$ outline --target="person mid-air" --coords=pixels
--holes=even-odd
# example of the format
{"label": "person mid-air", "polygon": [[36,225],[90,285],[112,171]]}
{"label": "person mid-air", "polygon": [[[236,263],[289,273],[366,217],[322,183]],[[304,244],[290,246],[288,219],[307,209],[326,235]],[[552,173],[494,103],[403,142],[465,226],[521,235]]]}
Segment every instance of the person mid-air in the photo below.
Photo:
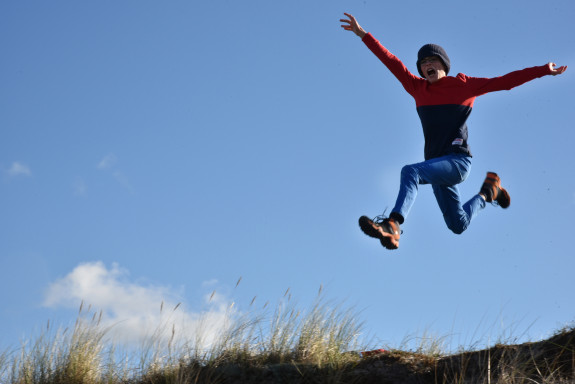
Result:
{"label": "person mid-air", "polygon": [[342,29],[355,33],[392,73],[415,100],[417,112],[421,120],[425,141],[423,162],[404,166],[401,172],[400,187],[395,205],[388,218],[382,215],[372,219],[362,215],[359,219],[359,226],[366,235],[378,239],[386,249],[398,249],[401,231],[399,226],[404,223],[415,200],[419,184],[431,184],[434,193],[448,228],[456,234],[462,234],[474,218],[490,201],[506,209],[510,204],[510,194],[502,187],[500,178],[495,172],[489,172],[478,193],[463,204],[457,187],[469,174],[472,158],[468,141],[468,130],[466,122],[477,96],[501,90],[508,90],[545,75],[559,75],[565,72],[567,66],[556,67],[554,63],[518,70],[496,78],[476,78],[460,73],[455,76],[448,76],[451,64],[445,50],[437,44],[425,44],[418,52],[416,65],[419,77],[410,72],[404,64],[369,33],[365,31],[351,14],[345,13],[347,19],[340,19]]}

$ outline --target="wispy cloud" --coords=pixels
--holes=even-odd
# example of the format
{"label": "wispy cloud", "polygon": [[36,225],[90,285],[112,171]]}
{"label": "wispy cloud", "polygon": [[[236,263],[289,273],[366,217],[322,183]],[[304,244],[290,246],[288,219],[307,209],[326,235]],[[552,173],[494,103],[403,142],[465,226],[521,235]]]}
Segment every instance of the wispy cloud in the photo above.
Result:
{"label": "wispy cloud", "polygon": [[113,174],[114,179],[122,186],[127,190],[130,192],[134,192],[134,190],[131,184],[127,178],[122,172],[118,171],[114,171]]}
{"label": "wispy cloud", "polygon": [[107,169],[109,169],[116,164],[117,160],[117,157],[113,154],[108,154],[101,159],[97,166],[97,168],[102,170]]}
{"label": "wispy cloud", "polygon": [[205,346],[215,341],[229,319],[231,306],[229,301],[221,295],[208,295],[204,297],[206,309],[194,312],[179,304],[178,295],[169,288],[160,286],[147,286],[129,281],[129,273],[115,264],[109,269],[101,262],[93,262],[79,265],[64,277],[50,284],[45,295],[44,306],[52,308],[79,308],[82,302],[90,306],[93,310],[102,311],[102,326],[111,328],[109,333],[115,340],[130,344],[148,341],[152,337],[163,339],[169,338],[173,330],[182,340],[196,340],[201,337]]}
{"label": "wispy cloud", "polygon": [[72,186],[74,193],[74,195],[79,196],[85,196],[87,192],[87,186],[84,180],[77,178],[74,182]]}
{"label": "wispy cloud", "polygon": [[19,176],[21,175],[26,176],[30,176],[31,172],[30,168],[26,165],[19,162],[13,162],[10,167],[7,171],[8,176]]}
{"label": "wispy cloud", "polygon": [[102,158],[98,164],[97,163],[97,168],[104,171],[109,171],[117,182],[124,188],[130,192],[134,192],[133,188],[127,177],[121,171],[117,169],[116,165],[118,160],[115,154],[111,153]]}

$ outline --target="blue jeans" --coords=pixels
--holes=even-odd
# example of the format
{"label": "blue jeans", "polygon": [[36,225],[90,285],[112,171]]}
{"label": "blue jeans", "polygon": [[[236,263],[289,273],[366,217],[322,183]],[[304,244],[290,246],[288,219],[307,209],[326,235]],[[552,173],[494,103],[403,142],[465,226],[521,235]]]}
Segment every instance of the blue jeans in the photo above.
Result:
{"label": "blue jeans", "polygon": [[455,233],[460,234],[465,231],[473,219],[486,205],[485,200],[478,194],[462,205],[457,185],[465,180],[471,170],[471,158],[465,155],[453,154],[402,167],[400,189],[395,206],[392,211],[398,213],[404,218],[406,218],[416,198],[419,184],[431,184],[437,201],[449,229]]}

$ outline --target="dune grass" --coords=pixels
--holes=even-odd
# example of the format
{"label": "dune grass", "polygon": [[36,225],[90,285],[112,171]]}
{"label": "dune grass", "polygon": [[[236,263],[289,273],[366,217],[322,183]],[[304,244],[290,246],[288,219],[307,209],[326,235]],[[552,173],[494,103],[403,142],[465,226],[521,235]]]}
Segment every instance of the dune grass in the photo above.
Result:
{"label": "dune grass", "polygon": [[4,352],[4,366],[0,378],[3,383],[78,383],[102,382],[108,372],[104,363],[106,346],[101,342],[105,331],[97,328],[98,322],[86,323],[85,319],[80,317],[72,328],[53,330],[49,323],[43,333],[35,339],[23,344],[20,349],[10,353]]}
{"label": "dune grass", "polygon": [[174,328],[161,327],[136,351],[116,345],[109,337],[110,329],[102,326],[102,314],[81,308],[74,326],[55,330],[50,323],[35,337],[13,350],[0,352],[0,384],[90,384],[281,383],[377,383],[385,377],[388,383],[405,382],[437,383],[564,384],[575,378],[574,328],[562,329],[545,344],[499,345],[480,351],[464,351],[454,356],[445,351],[447,338],[422,335],[414,351],[390,350],[384,355],[361,359],[359,354],[349,352],[373,348],[366,341],[363,326],[354,310],[324,300],[321,291],[309,308],[303,310],[293,303],[288,291],[274,309],[268,307],[239,314],[231,310],[217,338],[208,342],[200,332],[190,339],[181,338]]}
{"label": "dune grass", "polygon": [[[203,335],[199,334],[191,340],[181,340],[173,329],[160,329],[144,343],[140,351],[120,352],[127,349],[118,346],[107,337],[110,330],[101,326],[101,313],[88,313],[81,306],[78,318],[73,327],[55,330],[49,322],[39,336],[22,344],[17,350],[0,353],[0,382],[8,384],[143,383],[171,383],[218,382],[218,377],[232,369],[258,368],[263,366],[304,364],[317,368],[336,367],[358,357],[344,352],[359,349],[364,325],[357,321],[357,314],[351,310],[325,301],[320,293],[310,309],[302,310],[297,307],[286,292],[286,297],[272,310],[266,308],[238,315],[231,311],[217,339],[206,346]],[[167,341],[158,335],[171,332]]]}

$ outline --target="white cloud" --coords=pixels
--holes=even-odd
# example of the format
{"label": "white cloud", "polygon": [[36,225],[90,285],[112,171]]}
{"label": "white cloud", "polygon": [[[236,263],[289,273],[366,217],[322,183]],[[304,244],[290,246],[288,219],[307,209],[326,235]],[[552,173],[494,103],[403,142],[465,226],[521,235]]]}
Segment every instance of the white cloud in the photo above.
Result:
{"label": "white cloud", "polygon": [[108,154],[98,163],[97,168],[100,169],[108,169],[112,167],[117,161],[116,155],[112,154]]}
{"label": "white cloud", "polygon": [[226,298],[220,295],[206,296],[207,311],[190,312],[179,305],[176,294],[166,287],[147,286],[127,281],[128,272],[115,264],[109,270],[101,261],[79,265],[66,276],[49,285],[43,305],[52,308],[79,308],[82,302],[93,310],[103,313],[101,325],[106,328],[110,327],[109,334],[114,340],[130,344],[148,341],[153,337],[162,341],[167,341],[174,330],[179,340],[193,341],[202,336],[203,346],[207,346],[216,340],[229,320],[232,306]]}
{"label": "white cloud", "polygon": [[27,166],[18,162],[13,162],[9,169],[7,171],[8,175],[13,176],[23,175],[26,176],[30,176],[31,174],[30,168]]}

